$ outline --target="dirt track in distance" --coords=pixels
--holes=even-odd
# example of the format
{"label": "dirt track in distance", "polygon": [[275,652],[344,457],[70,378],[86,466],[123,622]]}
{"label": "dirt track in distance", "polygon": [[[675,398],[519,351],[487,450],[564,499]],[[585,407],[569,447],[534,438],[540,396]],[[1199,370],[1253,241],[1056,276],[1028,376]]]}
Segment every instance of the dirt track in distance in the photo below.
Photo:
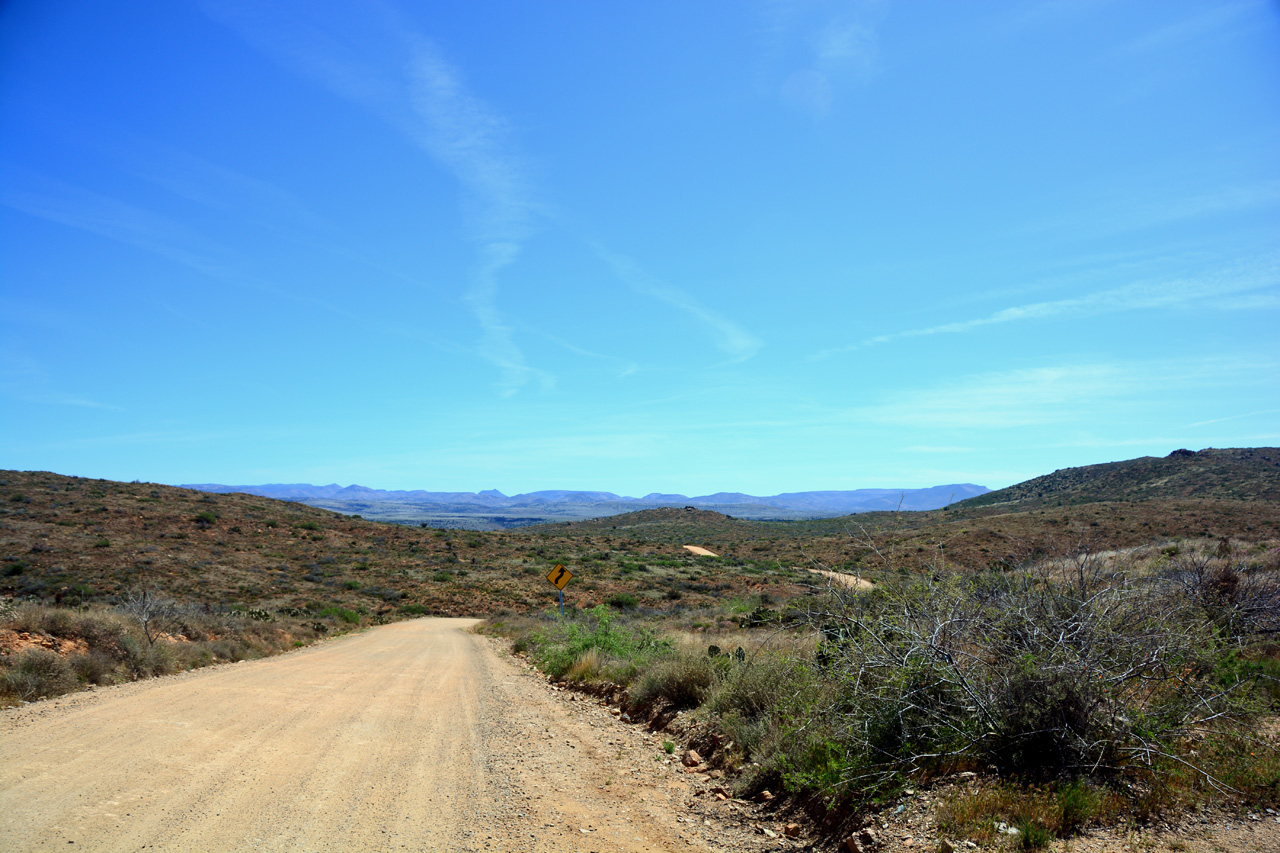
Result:
{"label": "dirt track in distance", "polygon": [[685,825],[679,803],[689,792],[682,777],[654,770],[661,753],[648,735],[603,725],[552,696],[549,686],[467,630],[473,619],[425,619],[390,625],[281,656],[68,696],[0,712],[0,836],[5,850],[320,851],[470,850],[621,851],[708,849],[705,828]]}

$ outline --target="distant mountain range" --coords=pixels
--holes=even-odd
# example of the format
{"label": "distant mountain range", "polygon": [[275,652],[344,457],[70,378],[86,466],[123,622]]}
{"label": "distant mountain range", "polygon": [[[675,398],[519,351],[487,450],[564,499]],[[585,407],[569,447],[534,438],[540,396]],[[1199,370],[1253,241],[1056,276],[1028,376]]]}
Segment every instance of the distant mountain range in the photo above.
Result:
{"label": "distant mountain range", "polygon": [[508,496],[497,490],[474,492],[436,492],[421,490],[380,490],[357,485],[266,484],[261,485],[184,484],[186,488],[218,493],[244,493],[298,502],[373,519],[411,523],[489,529],[608,516],[641,509],[669,506],[690,506],[750,519],[802,519],[828,517],[879,510],[929,510],[990,492],[985,486],[970,484],[941,485],[922,489],[869,489],[797,492],[763,497],[727,492],[691,497],[679,494],[652,493],[638,499],[601,491],[548,490]]}

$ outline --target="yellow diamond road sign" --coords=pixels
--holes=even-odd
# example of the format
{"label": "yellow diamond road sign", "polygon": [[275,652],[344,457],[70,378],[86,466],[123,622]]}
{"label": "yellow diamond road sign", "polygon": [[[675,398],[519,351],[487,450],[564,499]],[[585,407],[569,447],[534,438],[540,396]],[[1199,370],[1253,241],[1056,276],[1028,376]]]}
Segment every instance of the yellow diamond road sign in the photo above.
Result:
{"label": "yellow diamond road sign", "polygon": [[574,575],[561,564],[557,564],[547,576],[547,580],[562,591]]}

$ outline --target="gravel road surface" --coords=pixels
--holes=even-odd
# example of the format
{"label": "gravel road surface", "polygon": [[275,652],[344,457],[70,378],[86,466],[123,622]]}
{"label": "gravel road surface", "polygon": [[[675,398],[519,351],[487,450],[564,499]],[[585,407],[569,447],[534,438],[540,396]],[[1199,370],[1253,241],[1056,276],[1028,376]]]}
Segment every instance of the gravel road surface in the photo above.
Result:
{"label": "gravel road surface", "polygon": [[425,619],[385,626],[274,658],[225,666],[36,703],[0,713],[0,847],[7,851],[400,851],[615,851],[721,849],[707,823],[686,818],[680,805],[691,785],[667,767],[651,736],[609,723],[605,709],[578,708],[485,639],[467,632],[473,619]]}

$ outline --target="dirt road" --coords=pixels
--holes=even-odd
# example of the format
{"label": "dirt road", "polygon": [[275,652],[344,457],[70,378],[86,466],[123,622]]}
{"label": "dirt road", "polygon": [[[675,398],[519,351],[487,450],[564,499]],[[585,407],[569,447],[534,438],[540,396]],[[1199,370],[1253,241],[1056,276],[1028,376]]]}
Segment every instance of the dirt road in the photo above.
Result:
{"label": "dirt road", "polygon": [[647,734],[609,723],[605,709],[590,709],[601,721],[552,696],[550,687],[468,631],[472,620],[426,619],[387,626],[278,657],[84,693],[0,713],[0,840],[5,851],[67,850],[256,851],[531,851],[612,851],[724,849],[701,822],[687,824],[679,805],[690,788]]}

